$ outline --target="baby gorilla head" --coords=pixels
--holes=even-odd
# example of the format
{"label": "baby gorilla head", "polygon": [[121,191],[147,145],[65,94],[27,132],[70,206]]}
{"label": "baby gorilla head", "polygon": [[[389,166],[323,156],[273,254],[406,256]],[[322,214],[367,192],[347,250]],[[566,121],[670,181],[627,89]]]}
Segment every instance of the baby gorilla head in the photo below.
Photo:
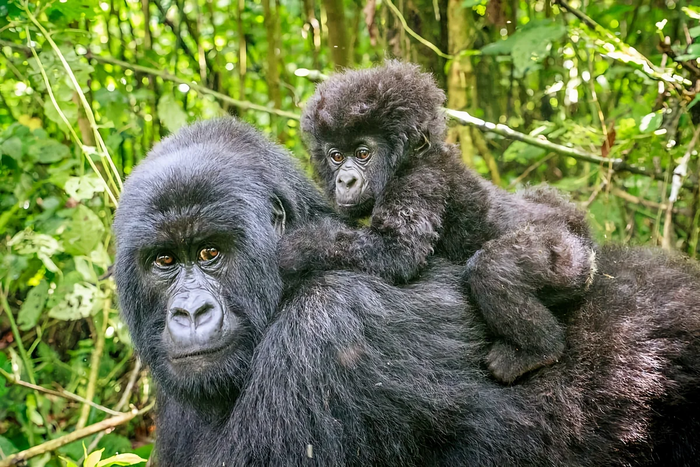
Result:
{"label": "baby gorilla head", "polygon": [[308,102],[302,117],[301,127],[304,132],[314,166],[329,197],[335,201],[339,210],[351,217],[361,217],[369,213],[392,175],[407,158],[425,148],[433,141],[442,141],[446,128],[446,119],[440,108],[445,99],[444,92],[437,87],[431,74],[420,72],[417,66],[389,60],[384,66],[365,70],[349,71],[334,76],[319,86],[315,94]]}
{"label": "baby gorilla head", "polygon": [[295,170],[290,170],[291,159],[249,127],[233,120],[222,120],[188,127],[157,145],[127,180],[114,225],[118,246],[115,272],[123,314],[132,332],[135,345],[162,387],[174,393],[229,397],[246,370],[255,344],[275,309],[282,287],[276,260],[276,243],[283,226],[305,217],[309,206],[322,202],[316,190]]}

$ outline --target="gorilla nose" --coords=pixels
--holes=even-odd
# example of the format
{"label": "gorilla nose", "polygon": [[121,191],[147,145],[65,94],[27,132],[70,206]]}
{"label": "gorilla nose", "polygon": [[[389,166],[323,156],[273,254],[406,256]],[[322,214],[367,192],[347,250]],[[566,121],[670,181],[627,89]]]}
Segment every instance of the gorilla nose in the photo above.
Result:
{"label": "gorilla nose", "polygon": [[338,178],[338,184],[345,189],[349,189],[353,187],[358,181],[358,177],[353,174],[340,174]]}
{"label": "gorilla nose", "polygon": [[167,322],[167,328],[175,344],[186,347],[210,343],[210,341],[215,340],[221,334],[223,322],[223,310],[216,300],[209,294],[190,293],[175,298],[171,305]]}

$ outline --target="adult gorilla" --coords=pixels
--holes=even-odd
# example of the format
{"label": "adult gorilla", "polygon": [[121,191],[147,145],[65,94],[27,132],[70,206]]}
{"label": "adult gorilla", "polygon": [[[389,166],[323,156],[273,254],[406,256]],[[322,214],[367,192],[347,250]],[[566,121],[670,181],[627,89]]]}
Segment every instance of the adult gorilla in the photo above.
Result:
{"label": "adult gorilla", "polygon": [[160,466],[429,465],[688,465],[697,463],[700,416],[698,404],[700,373],[700,275],[693,265],[654,252],[605,248],[600,255],[600,270],[585,304],[569,313],[566,357],[558,363],[540,370],[515,387],[504,387],[492,381],[480,366],[487,349],[483,325],[458,294],[457,272],[445,264],[433,264],[417,284],[399,289],[373,277],[346,271],[315,273],[283,285],[276,264],[276,243],[283,231],[312,221],[338,229],[321,197],[288,156],[248,126],[228,119],[195,124],[158,144],[127,181],[115,222],[118,245],[116,275],[122,310],[140,355],[150,366],[158,386],[157,457]]}

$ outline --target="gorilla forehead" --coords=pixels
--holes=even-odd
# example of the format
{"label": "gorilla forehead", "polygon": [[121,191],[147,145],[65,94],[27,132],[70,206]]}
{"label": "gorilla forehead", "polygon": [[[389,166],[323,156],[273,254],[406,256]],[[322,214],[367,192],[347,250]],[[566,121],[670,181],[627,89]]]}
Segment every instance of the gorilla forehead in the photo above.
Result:
{"label": "gorilla forehead", "polygon": [[445,100],[445,93],[438,88],[431,74],[421,72],[416,65],[389,60],[383,66],[364,70],[352,70],[337,74],[318,86],[317,91],[308,102],[302,117],[301,129],[319,139],[337,138],[339,133],[357,134],[359,132],[366,134],[368,129],[377,133],[389,135],[408,134],[418,131],[426,132],[436,137],[442,135],[446,128],[446,116],[438,110]]}
{"label": "gorilla forehead", "polygon": [[[256,168],[245,163],[245,159],[236,153],[222,154],[219,147],[211,144],[200,144],[148,159],[138,167],[127,181],[115,222],[117,232],[128,236],[133,240],[139,238],[148,243],[181,242],[218,231],[223,234],[238,231],[242,224],[248,227],[261,224],[257,214],[266,211],[265,202],[270,195],[266,186],[260,183]],[[236,163],[236,170],[221,170],[225,166]]]}

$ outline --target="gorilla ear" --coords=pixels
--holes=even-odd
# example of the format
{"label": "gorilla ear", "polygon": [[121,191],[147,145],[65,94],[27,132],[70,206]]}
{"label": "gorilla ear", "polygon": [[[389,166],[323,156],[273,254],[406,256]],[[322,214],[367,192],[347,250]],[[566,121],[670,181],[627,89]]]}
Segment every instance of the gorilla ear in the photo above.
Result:
{"label": "gorilla ear", "polygon": [[277,233],[281,238],[285,231],[287,218],[286,217],[286,212],[282,202],[281,201],[278,196],[273,194],[272,200],[272,223]]}

